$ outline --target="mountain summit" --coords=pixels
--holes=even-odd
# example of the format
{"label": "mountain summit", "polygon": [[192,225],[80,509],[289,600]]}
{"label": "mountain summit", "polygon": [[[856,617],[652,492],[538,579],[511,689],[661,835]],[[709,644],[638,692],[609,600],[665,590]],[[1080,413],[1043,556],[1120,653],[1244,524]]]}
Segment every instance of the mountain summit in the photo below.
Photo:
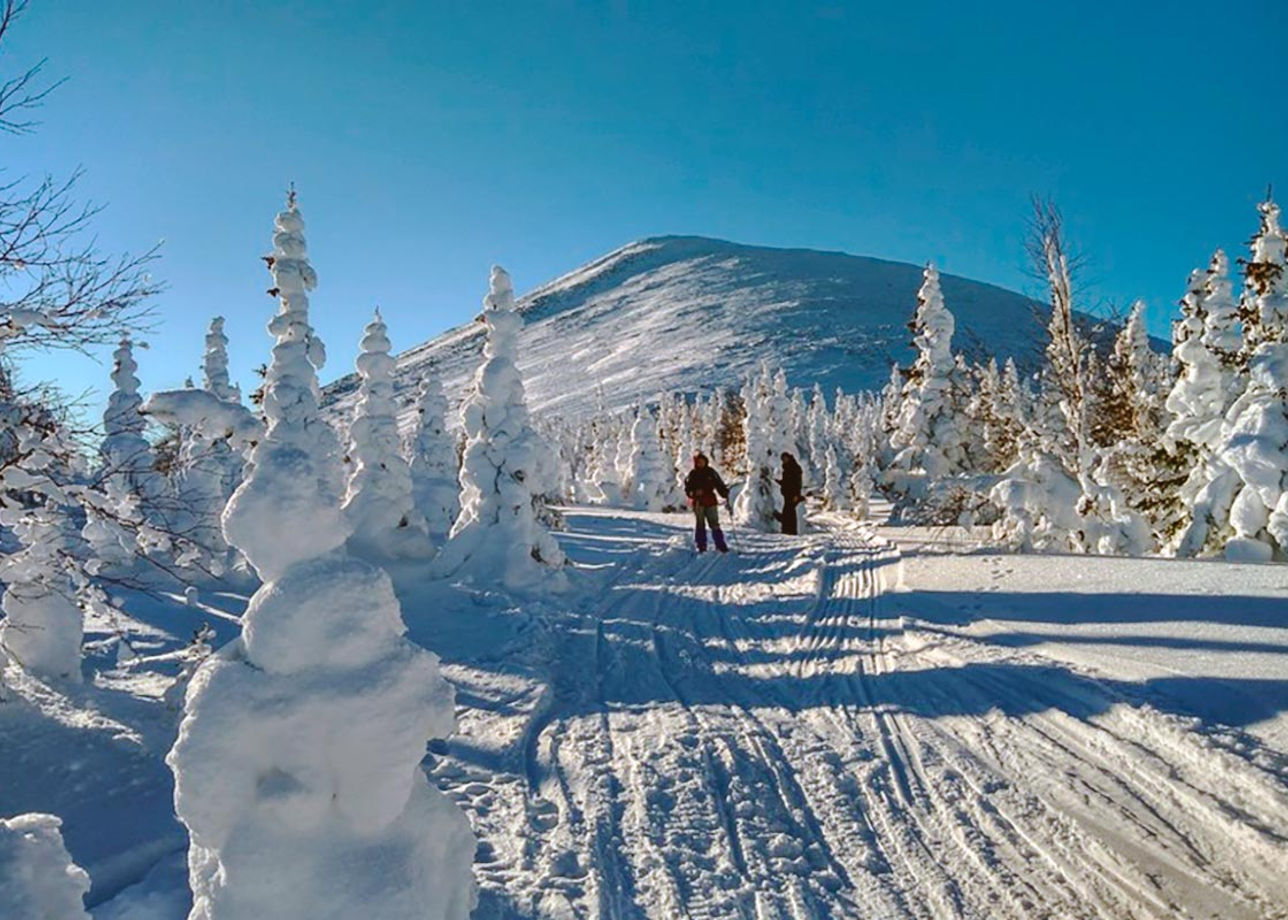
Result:
{"label": "mountain summit", "polygon": [[[889,378],[891,362],[910,359],[906,325],[914,310],[923,267],[836,252],[761,247],[691,236],[667,236],[633,242],[528,293],[517,304],[526,321],[520,340],[520,364],[531,408],[574,416],[592,410],[599,401],[612,410],[665,391],[706,391],[718,387],[736,387],[764,359],[783,366],[792,385],[810,386],[817,380],[829,394],[838,386],[850,391],[880,388]],[[1043,338],[1043,306],[1015,292],[943,273],[941,277],[946,304],[958,320],[954,348],[971,356],[1017,357],[1023,366],[1032,362]],[[398,356],[399,389],[409,395],[425,369],[436,368],[450,397],[458,395],[479,362],[484,324],[471,321]],[[347,403],[357,383],[352,374],[327,387],[328,402]]]}

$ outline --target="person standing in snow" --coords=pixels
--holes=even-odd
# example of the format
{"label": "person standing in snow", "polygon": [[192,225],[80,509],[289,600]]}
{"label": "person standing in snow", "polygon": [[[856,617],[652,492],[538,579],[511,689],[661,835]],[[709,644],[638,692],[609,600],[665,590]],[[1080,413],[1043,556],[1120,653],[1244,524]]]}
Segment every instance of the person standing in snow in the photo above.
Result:
{"label": "person standing in snow", "polygon": [[798,532],[796,506],[803,501],[802,469],[792,454],[784,451],[781,455],[782,469],[782,476],[777,480],[783,500],[783,507],[778,516],[781,522],[781,533],[795,536]]}
{"label": "person standing in snow", "polygon": [[710,526],[716,549],[723,553],[728,551],[723,532],[719,525],[718,508],[720,498],[728,499],[729,489],[717,472],[709,466],[707,457],[699,451],[693,458],[693,468],[686,477],[684,487],[695,516],[695,540],[698,552],[705,552],[707,543],[706,528]]}

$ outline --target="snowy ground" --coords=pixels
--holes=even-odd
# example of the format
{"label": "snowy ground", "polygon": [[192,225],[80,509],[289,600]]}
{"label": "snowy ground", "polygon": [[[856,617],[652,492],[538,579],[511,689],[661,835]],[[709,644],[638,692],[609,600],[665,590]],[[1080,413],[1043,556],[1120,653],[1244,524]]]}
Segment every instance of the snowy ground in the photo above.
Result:
{"label": "snowy ground", "polygon": [[[468,812],[480,836],[475,870],[482,890],[477,917],[1288,917],[1288,566],[928,553],[923,533],[855,527],[791,538],[733,533],[734,555],[693,555],[684,516],[570,508],[563,545],[579,567],[567,596],[517,605],[502,595],[431,583],[405,571],[397,580],[411,634],[439,653],[459,691],[460,733],[430,750],[429,772]],[[0,708],[0,813],[39,809],[62,813],[69,848],[95,877],[95,918],[182,918],[181,838],[167,812],[168,781],[160,761],[174,723],[158,704],[165,652],[202,620],[215,620],[226,639],[234,599],[218,598],[210,611],[176,605],[127,608],[158,637],[141,662],[115,666],[109,627],[99,628],[98,679],[74,701],[31,688]],[[112,897],[153,865],[150,877]]]}

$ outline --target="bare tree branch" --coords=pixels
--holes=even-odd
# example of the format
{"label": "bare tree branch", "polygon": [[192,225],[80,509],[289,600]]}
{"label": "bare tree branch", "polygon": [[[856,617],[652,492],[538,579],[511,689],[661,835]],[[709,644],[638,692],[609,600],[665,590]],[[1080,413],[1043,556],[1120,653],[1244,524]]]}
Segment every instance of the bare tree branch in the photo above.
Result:
{"label": "bare tree branch", "polygon": [[[148,272],[159,251],[156,246],[138,255],[111,256],[102,252],[89,230],[102,207],[75,199],[74,190],[83,173],[79,170],[63,181],[47,175],[35,182],[21,176],[0,182],[0,354],[20,349],[63,349],[79,351],[114,341],[124,331],[142,331],[148,327],[152,311],[150,302],[163,288]],[[36,86],[43,61],[18,76],[0,83],[0,133],[20,134],[29,131],[36,122],[24,117],[60,84]],[[26,8],[26,0],[0,0],[0,46],[13,24]]]}

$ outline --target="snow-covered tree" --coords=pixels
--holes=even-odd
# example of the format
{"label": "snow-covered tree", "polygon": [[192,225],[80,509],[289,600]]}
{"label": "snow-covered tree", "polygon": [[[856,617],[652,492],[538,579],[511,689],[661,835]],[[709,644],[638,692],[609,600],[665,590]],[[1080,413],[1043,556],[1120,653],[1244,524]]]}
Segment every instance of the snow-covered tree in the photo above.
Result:
{"label": "snow-covered tree", "polygon": [[460,474],[461,510],[449,537],[435,561],[435,568],[441,575],[471,574],[490,582],[498,581],[516,590],[561,584],[564,557],[554,538],[539,524],[535,505],[549,489],[553,471],[549,450],[530,425],[522,380],[516,365],[521,316],[515,311],[513,289],[508,273],[498,266],[492,269],[483,315],[488,331],[482,362],[461,410],[466,442]]}
{"label": "snow-covered tree", "polygon": [[682,396],[680,399],[681,407],[678,420],[673,457],[674,492],[681,504],[684,496],[684,482],[691,468],[691,461],[696,451],[696,443],[694,410]]}
{"label": "snow-covered tree", "polygon": [[431,371],[421,379],[418,389],[416,429],[410,445],[410,467],[415,508],[425,520],[431,537],[437,542],[446,538],[459,511],[459,460],[455,438],[448,431],[446,425],[448,406],[439,377]]}
{"label": "snow-covered tree", "polygon": [[821,385],[815,381],[806,415],[805,428],[805,440],[814,480],[821,484],[825,476],[827,466],[826,449],[833,444],[830,432],[830,418]]}
{"label": "snow-covered tree", "polygon": [[87,577],[80,560],[81,552],[68,512],[77,503],[67,463],[72,450],[66,431],[38,405],[14,403],[5,412],[11,451],[0,465],[0,522],[17,540],[18,550],[0,555],[0,584],[4,584],[0,607],[6,616],[0,622],[0,672],[6,657],[37,676],[79,682],[83,619],[80,601]]}
{"label": "snow-covered tree", "polygon": [[999,516],[993,527],[993,537],[1000,543],[1018,551],[1046,551],[1067,552],[1077,549],[1077,534],[1083,524],[1077,510],[1084,494],[1078,480],[1069,474],[1052,454],[1042,449],[1033,435],[1027,435],[1021,439],[1016,460],[993,489],[990,498],[998,508]]}
{"label": "snow-covered tree", "polygon": [[615,473],[615,481],[618,485],[617,494],[609,495],[609,504],[616,504],[627,501],[634,491],[635,470],[633,465],[634,447],[631,437],[631,431],[639,410],[637,409],[627,418],[619,418],[615,427],[616,439],[613,454],[613,469]]}
{"label": "snow-covered tree", "polygon": [[633,481],[632,505],[637,508],[652,511],[662,511],[681,507],[681,493],[677,495],[674,463],[664,454],[658,433],[657,420],[647,407],[642,407],[631,428]]}
{"label": "snow-covered tree", "polygon": [[224,316],[215,316],[211,321],[205,339],[205,349],[203,363],[204,389],[215,395],[218,399],[230,402],[240,402],[241,394],[238,388],[230,383],[227,348],[229,340],[224,332]]}
{"label": "snow-covered tree", "polygon": [[978,442],[973,466],[975,473],[997,473],[1010,467],[1017,459],[1018,441],[1022,428],[1020,386],[1016,366],[1013,360],[1008,358],[1003,370],[999,372],[996,359],[991,359],[984,365],[975,369],[976,382],[967,413],[974,427]]}
{"label": "snow-covered tree", "polygon": [[[230,383],[227,351],[228,339],[223,330],[224,317],[214,317],[211,321],[205,340],[206,345],[203,364],[203,388],[220,400],[228,403],[241,405],[240,388]],[[222,487],[225,499],[230,496],[240,481],[243,470],[243,460],[241,454],[232,448],[227,437],[212,431],[209,436],[206,452],[211,456],[210,465],[221,470],[223,475]]]}
{"label": "snow-covered tree", "polygon": [[84,615],[77,602],[77,587],[67,514],[56,498],[45,496],[37,504],[0,511],[0,523],[11,528],[19,540],[20,550],[0,557],[0,579],[5,587],[0,602],[5,618],[0,623],[0,661],[6,655],[26,670],[41,677],[79,682]]}
{"label": "snow-covered tree", "polygon": [[812,452],[810,437],[810,412],[802,389],[796,388],[790,391],[787,427],[791,435],[789,443],[784,449],[793,453],[802,467],[803,485],[807,487],[821,481],[822,471],[822,456],[815,457]]}
{"label": "snow-covered tree", "polygon": [[124,490],[136,497],[143,517],[155,525],[162,521],[160,504],[165,485],[156,469],[156,460],[152,446],[143,435],[148,420],[139,412],[144,401],[139,393],[140,382],[136,374],[138,366],[133,357],[133,344],[128,337],[122,339],[114,354],[114,366],[111,376],[114,386],[103,416],[104,438],[99,449],[104,478],[116,479]]}
{"label": "snow-covered tree", "polygon": [[74,863],[63,842],[60,818],[49,814],[29,813],[0,819],[0,905],[4,906],[5,916],[20,920],[89,920],[90,916],[85,910],[83,899],[90,889],[89,875]]}
{"label": "snow-covered tree", "polygon": [[835,447],[831,444],[827,444],[824,455],[824,468],[822,492],[822,507],[827,510],[838,510],[843,503],[845,485],[842,471]]}
{"label": "snow-covered tree", "polygon": [[1242,329],[1228,273],[1228,261],[1223,251],[1216,251],[1206,271],[1192,271],[1181,306],[1181,318],[1173,327],[1173,355],[1180,372],[1164,402],[1171,419],[1165,434],[1177,471],[1186,471],[1186,478],[1175,493],[1176,519],[1164,535],[1166,550],[1182,557],[1221,551],[1230,535],[1228,517],[1234,494],[1233,472],[1218,458],[1227,414],[1246,382]]}
{"label": "snow-covered tree", "polygon": [[1258,346],[1264,341],[1276,341],[1283,333],[1283,327],[1288,321],[1288,258],[1279,205],[1269,197],[1257,206],[1260,214],[1260,226],[1251,243],[1250,257],[1243,261],[1244,283],[1238,307],[1238,315],[1244,330],[1243,344],[1245,356],[1250,360]]}
{"label": "snow-covered tree", "polygon": [[453,730],[453,690],[439,675],[437,658],[407,641],[397,599],[385,572],[344,552],[348,528],[318,431],[315,369],[309,358],[308,290],[314,285],[294,193],[276,219],[271,267],[281,308],[268,327],[276,340],[263,398],[268,429],[253,450],[251,469],[223,515],[225,534],[255,568],[263,582],[246,609],[240,638],[200,665],[189,686],[179,736],[167,760],[175,774],[175,811],[189,829],[192,916],[210,920],[260,920],[267,917],[447,918],[465,920],[474,904],[472,832],[461,811],[429,783],[419,768],[427,740]]}
{"label": "snow-covered tree", "polygon": [[[1097,450],[1095,468],[1090,472],[1096,487],[1090,494],[1095,507],[1120,501],[1146,518],[1160,539],[1175,529],[1178,511],[1172,499],[1185,476],[1177,471],[1175,456],[1165,443],[1164,377],[1159,357],[1151,348],[1143,314],[1143,303],[1136,304],[1116,337],[1113,350],[1092,383],[1093,401],[1088,433]],[[1155,543],[1152,538],[1139,547],[1138,552],[1150,551]],[[1138,545],[1134,536],[1122,546]]]}
{"label": "snow-covered tree", "polygon": [[901,393],[901,405],[895,418],[890,443],[894,456],[885,474],[886,481],[896,493],[914,498],[923,493],[930,482],[963,472],[969,467],[966,446],[968,424],[967,405],[969,391],[951,348],[955,324],[953,316],[945,305],[936,268],[929,264],[924,271],[922,286],[917,295],[918,306],[910,326],[918,354],[912,366],[905,372]]}
{"label": "snow-covered tree", "polygon": [[1227,556],[1258,559],[1288,556],[1288,237],[1280,225],[1280,209],[1270,199],[1259,206],[1262,224],[1252,244],[1252,255],[1245,265],[1245,281],[1242,314],[1249,331],[1250,354],[1247,366],[1247,387],[1229,409],[1218,453],[1219,461],[1231,470],[1237,479],[1228,519],[1234,535],[1226,544]]}
{"label": "snow-covered tree", "polygon": [[1243,389],[1243,346],[1241,326],[1231,288],[1228,260],[1224,252],[1217,250],[1206,272],[1196,270],[1191,275],[1187,292],[1181,303],[1182,315],[1174,330],[1173,355],[1181,371],[1165,400],[1166,409],[1173,416],[1166,434],[1176,443],[1188,442],[1198,448],[1214,448],[1219,444],[1226,413]]}
{"label": "snow-covered tree", "polygon": [[[137,411],[178,434],[178,450],[171,473],[171,492],[167,503],[166,534],[178,565],[206,570],[217,576],[224,574],[234,557],[222,534],[221,517],[229,495],[228,486],[239,481],[243,452],[261,436],[263,429],[258,419],[238,401],[225,399],[210,389],[184,388],[153,393]],[[84,534],[100,553],[98,527],[92,514]],[[101,522],[110,540],[112,520]],[[108,479],[109,495],[114,482]]]}
{"label": "snow-covered tree", "polygon": [[747,476],[734,501],[733,517],[740,526],[763,531],[777,530],[775,515],[778,511],[778,492],[774,479],[782,448],[776,446],[776,439],[782,436],[781,423],[775,417],[776,396],[773,377],[767,364],[762,364],[759,374],[746,383],[741,397],[746,409],[743,428],[746,451]]}
{"label": "snow-covered tree", "polygon": [[[1143,552],[1148,543],[1148,529],[1138,512],[1131,508],[1121,490],[1096,473],[1098,456],[1092,434],[1094,404],[1092,390],[1094,353],[1076,323],[1071,265],[1063,241],[1060,215],[1053,205],[1039,203],[1033,245],[1034,259],[1049,282],[1052,307],[1040,398],[1020,441],[1016,460],[989,493],[999,517],[993,528],[995,537],[1018,549],[1115,553]],[[1143,326],[1128,333],[1124,346],[1130,352],[1143,332]],[[1124,358],[1124,374],[1130,374],[1129,362]]]}
{"label": "snow-covered tree", "polygon": [[412,477],[408,464],[401,454],[393,380],[396,362],[392,355],[386,326],[378,310],[364,331],[356,364],[361,381],[355,414],[349,429],[350,442],[347,457],[351,469],[343,509],[352,529],[349,546],[358,554],[377,559],[428,555],[429,547],[427,525],[414,505]]}

